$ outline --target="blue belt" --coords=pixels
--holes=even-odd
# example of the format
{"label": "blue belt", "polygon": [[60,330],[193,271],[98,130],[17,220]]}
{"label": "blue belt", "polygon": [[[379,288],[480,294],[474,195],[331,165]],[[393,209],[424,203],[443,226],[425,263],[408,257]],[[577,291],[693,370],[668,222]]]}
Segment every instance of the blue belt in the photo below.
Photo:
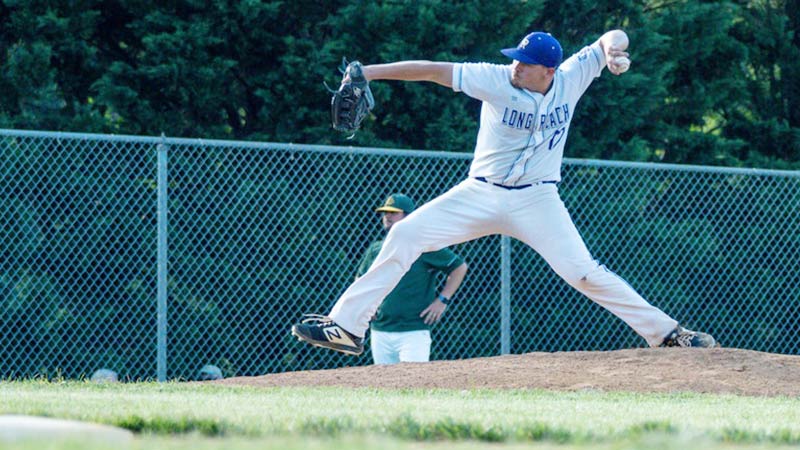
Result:
{"label": "blue belt", "polygon": [[479,181],[497,186],[509,190],[515,190],[524,189],[530,187],[534,185],[545,184],[556,184],[559,182],[553,180],[543,181],[531,184],[520,185],[514,186],[509,186],[491,182],[484,177],[475,177],[475,179]]}

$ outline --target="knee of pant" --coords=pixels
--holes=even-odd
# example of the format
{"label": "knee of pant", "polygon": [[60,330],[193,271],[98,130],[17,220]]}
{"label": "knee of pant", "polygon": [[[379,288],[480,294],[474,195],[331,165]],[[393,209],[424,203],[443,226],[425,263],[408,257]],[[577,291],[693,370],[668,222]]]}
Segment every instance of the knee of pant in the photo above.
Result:
{"label": "knee of pant", "polygon": [[562,271],[559,275],[570,285],[577,288],[582,286],[587,287],[600,283],[608,271],[604,266],[597,264],[590,267],[574,267],[569,270]]}
{"label": "knee of pant", "polygon": [[598,265],[582,275],[576,280],[581,286],[589,288],[606,286],[610,279],[609,277],[613,277],[613,273],[603,265]]}
{"label": "knee of pant", "polygon": [[421,240],[418,232],[418,228],[412,225],[406,224],[404,220],[394,224],[387,235],[384,246],[393,247],[403,252],[405,256],[413,256],[415,260],[419,255],[425,251],[421,244]]}
{"label": "knee of pant", "polygon": [[415,228],[404,225],[402,222],[395,223],[389,232],[383,245],[383,250],[388,252],[387,255],[388,259],[400,263],[406,269],[420,256],[423,250],[419,244],[419,239],[417,238]]}

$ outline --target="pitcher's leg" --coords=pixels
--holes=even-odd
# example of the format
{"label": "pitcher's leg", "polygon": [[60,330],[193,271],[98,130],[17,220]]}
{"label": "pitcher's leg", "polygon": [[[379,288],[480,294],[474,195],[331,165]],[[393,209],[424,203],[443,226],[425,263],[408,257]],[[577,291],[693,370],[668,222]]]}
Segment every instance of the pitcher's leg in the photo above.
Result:
{"label": "pitcher's leg", "polygon": [[[387,237],[379,256],[367,272],[352,283],[334,305],[328,316],[346,330],[359,337],[363,337],[371,319],[374,315],[380,303],[394,288],[412,264],[422,252],[422,247],[418,241],[412,240],[404,244],[391,243]],[[393,226],[389,236],[397,229],[401,228],[402,221]]]}
{"label": "pitcher's leg", "polygon": [[550,190],[538,198],[536,205],[519,210],[514,214],[512,236],[528,244],[544,258],[554,271],[573,287],[624,321],[648,342],[649,346],[659,346],[670,332],[676,328],[677,322],[662,311],[649,303],[625,281],[592,258],[554,186],[540,188]]}
{"label": "pitcher's leg", "polygon": [[441,196],[426,204],[392,227],[378,255],[369,270],[346,290],[335,304],[329,315],[338,325],[358,337],[363,337],[371,319],[382,301],[394,288],[421,253],[438,250],[447,246],[474,239],[492,233],[494,211],[492,206],[478,203],[483,183],[472,180],[466,180]]}
{"label": "pitcher's leg", "polygon": [[651,347],[659,346],[671,331],[677,327],[678,323],[662,311],[649,303],[623,279],[595,261],[595,267],[580,278],[574,277],[567,279],[568,283],[585,295],[611,312],[624,321],[640,335],[644,338]]}

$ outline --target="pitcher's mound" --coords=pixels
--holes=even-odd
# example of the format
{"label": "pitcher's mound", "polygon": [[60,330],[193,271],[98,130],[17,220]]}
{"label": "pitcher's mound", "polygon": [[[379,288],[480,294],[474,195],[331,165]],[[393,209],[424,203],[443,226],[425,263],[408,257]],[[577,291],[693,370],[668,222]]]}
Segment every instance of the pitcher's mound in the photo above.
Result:
{"label": "pitcher's mound", "polygon": [[739,349],[718,348],[708,349],[645,348],[597,352],[588,351],[523,354],[449,361],[434,361],[427,363],[405,363],[389,366],[344,367],[339,369],[278,373],[255,377],[237,377],[214,382],[231,385],[270,386],[327,386],[393,388],[435,388],[458,389],[488,388],[507,389],[530,388],[573,391],[586,390],[642,392],[680,392],[725,393],[756,396],[800,396],[800,356],[775,354]]}

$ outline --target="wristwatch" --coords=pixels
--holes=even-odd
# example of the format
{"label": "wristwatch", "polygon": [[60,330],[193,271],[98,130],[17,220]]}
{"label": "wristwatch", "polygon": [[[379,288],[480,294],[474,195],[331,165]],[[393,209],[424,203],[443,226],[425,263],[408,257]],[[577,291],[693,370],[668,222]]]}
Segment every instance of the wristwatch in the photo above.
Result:
{"label": "wristwatch", "polygon": [[447,305],[450,303],[451,299],[439,293],[438,298],[443,304]]}

